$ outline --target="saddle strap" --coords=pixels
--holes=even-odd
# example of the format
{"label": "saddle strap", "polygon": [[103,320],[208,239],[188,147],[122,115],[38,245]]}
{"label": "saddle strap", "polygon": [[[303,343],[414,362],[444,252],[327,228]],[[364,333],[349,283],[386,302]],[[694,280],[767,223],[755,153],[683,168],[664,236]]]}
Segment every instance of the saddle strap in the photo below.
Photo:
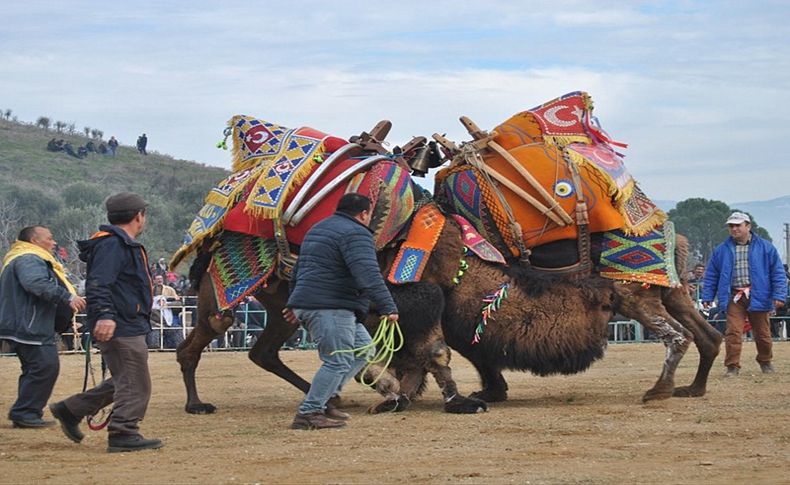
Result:
{"label": "saddle strap", "polygon": [[297,256],[291,253],[289,244],[286,235],[284,226],[280,217],[273,219],[275,241],[278,255],[278,260],[276,264],[276,272],[278,277],[289,282],[293,274],[293,270],[296,262]]}

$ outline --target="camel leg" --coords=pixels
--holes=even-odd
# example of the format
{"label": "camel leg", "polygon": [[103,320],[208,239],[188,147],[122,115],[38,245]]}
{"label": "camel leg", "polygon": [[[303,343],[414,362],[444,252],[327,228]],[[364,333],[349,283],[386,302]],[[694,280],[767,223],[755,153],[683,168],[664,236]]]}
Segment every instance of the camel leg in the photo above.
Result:
{"label": "camel leg", "polygon": [[664,289],[662,296],[663,303],[669,313],[686,329],[693,334],[695,344],[700,355],[699,365],[694,380],[690,386],[675,387],[673,395],[679,397],[696,397],[703,396],[706,391],[707,380],[712,366],[720,350],[722,335],[702,317],[683,288]]}
{"label": "camel leg", "polygon": [[256,293],[256,297],[267,310],[267,319],[266,326],[248,354],[250,360],[263,369],[274,374],[288,382],[306,394],[311,384],[301,377],[283,363],[279,355],[280,350],[287,339],[296,331],[297,327],[290,324],[281,316],[287,302],[288,292],[287,284],[276,283]]}
{"label": "camel leg", "polygon": [[373,414],[377,414],[387,412],[398,412],[406,410],[411,404],[410,396],[403,392],[401,381],[397,378],[386,368],[378,364],[372,364],[367,366],[356,376],[356,380],[364,385],[374,382],[375,390],[385,398],[383,401],[373,405],[368,409],[368,413]]}
{"label": "camel leg", "polygon": [[458,392],[457,384],[452,376],[452,371],[449,365],[451,358],[451,353],[450,349],[442,340],[433,344],[432,357],[427,367],[427,369],[434,377],[441,390],[444,400],[444,408],[445,412],[458,414],[472,414],[480,412],[484,412],[488,410],[488,406],[484,400],[472,397],[465,397]]}
{"label": "camel leg", "polygon": [[482,389],[471,394],[470,397],[476,399],[489,403],[496,402],[502,402],[507,400],[507,394],[508,386],[499,368],[494,367],[485,361],[485,356],[481,356],[476,359],[469,359],[476,369],[481,379]]}
{"label": "camel leg", "polygon": [[636,283],[615,284],[615,290],[618,296],[617,312],[629,318],[635,319],[661,339],[665,346],[666,350],[665,358],[661,373],[655,385],[643,395],[642,401],[646,402],[651,400],[666,399],[672,396],[674,391],[674,376],[678,365],[691,342],[693,335],[685,329],[669,315],[661,302],[660,295],[660,290],[657,286],[645,289]]}
{"label": "camel leg", "polygon": [[187,394],[187,401],[185,407],[185,412],[193,414],[210,414],[215,412],[216,407],[209,403],[205,403],[200,400],[196,385],[196,371],[204,349],[214,339],[225,332],[233,323],[232,315],[228,313],[217,316],[217,308],[207,275],[203,276],[199,289],[198,296],[197,321],[193,329],[187,336],[184,341],[179,344],[176,351],[177,360],[180,366]]}

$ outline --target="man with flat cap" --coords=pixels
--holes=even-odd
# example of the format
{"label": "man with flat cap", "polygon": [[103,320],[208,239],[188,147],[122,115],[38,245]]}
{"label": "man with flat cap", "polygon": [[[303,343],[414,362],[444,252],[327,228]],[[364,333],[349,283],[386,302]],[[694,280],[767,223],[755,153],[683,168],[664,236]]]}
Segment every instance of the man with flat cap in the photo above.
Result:
{"label": "man with flat cap", "polygon": [[162,442],[157,439],[146,439],[139,433],[139,423],[144,417],[151,395],[151,381],[148,366],[148,350],[145,337],[150,331],[149,315],[152,305],[152,286],[146,251],[136,239],[143,232],[146,221],[146,203],[139,195],[126,192],[110,196],[106,201],[107,216],[110,225],[104,225],[88,240],[79,242],[80,259],[87,263],[86,293],[87,301],[87,326],[113,376],[91,389],[50,405],[50,409],[68,438],[78,443],[84,438],[78,425],[84,417],[93,415],[109,404],[114,403],[109,423],[108,452],[134,451],[162,447]]}
{"label": "man with flat cap", "polygon": [[726,311],[725,354],[726,377],[739,376],[743,329],[747,316],[751,325],[757,350],[757,361],[763,373],[770,374],[775,372],[772,362],[772,342],[769,321],[769,312],[784,305],[787,292],[787,281],[778,252],[774,246],[751,231],[751,221],[748,214],[735,211],[726,222],[731,237],[715,248],[705,272],[702,298],[703,304],[707,309],[716,296],[720,308]]}

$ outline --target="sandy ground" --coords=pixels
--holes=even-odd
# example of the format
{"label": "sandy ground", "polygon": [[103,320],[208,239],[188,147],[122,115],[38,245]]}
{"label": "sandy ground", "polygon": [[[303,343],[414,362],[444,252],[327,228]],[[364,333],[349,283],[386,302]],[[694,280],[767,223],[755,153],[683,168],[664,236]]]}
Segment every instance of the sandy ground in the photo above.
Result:
{"label": "sandy ground", "polygon": [[[217,415],[195,416],[183,412],[184,392],[174,353],[151,353],[154,393],[142,430],[145,435],[162,438],[167,445],[159,450],[120,454],[106,454],[106,431],[90,432],[80,446],[67,440],[57,428],[38,430],[13,430],[7,420],[0,425],[0,482],[5,483],[283,483],[384,483],[405,482],[454,483],[790,483],[787,465],[790,461],[790,342],[777,342],[774,347],[777,375],[762,375],[754,361],[754,344],[746,343],[741,377],[724,380],[721,358],[716,363],[705,398],[671,400],[642,404],[639,400],[658,375],[663,354],[661,344],[625,344],[610,346],[605,358],[582,375],[542,378],[522,373],[509,372],[510,400],[476,416],[443,414],[440,392],[432,381],[422,400],[402,414],[367,415],[364,409],[378,401],[376,394],[353,383],[343,396],[357,406],[348,408],[353,416],[347,429],[299,432],[288,428],[300,397],[299,392],[251,364],[244,353],[207,352],[198,373],[203,399],[219,406]],[[52,400],[63,398],[81,388],[83,356],[73,355],[62,357],[62,372]],[[19,364],[14,357],[0,357],[0,405],[5,413],[14,399]],[[318,366],[315,351],[285,351],[284,360],[303,375],[310,376]],[[468,393],[478,388],[475,370],[456,354],[453,368],[461,389]],[[696,366],[697,355],[693,350],[680,366],[677,383],[690,383]]]}

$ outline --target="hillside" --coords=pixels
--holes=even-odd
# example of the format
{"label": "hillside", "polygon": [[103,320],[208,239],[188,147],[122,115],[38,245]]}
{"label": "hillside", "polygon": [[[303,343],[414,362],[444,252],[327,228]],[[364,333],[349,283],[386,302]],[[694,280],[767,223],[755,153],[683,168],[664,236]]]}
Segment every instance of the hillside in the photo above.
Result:
{"label": "hillside", "polygon": [[[72,143],[75,150],[89,141],[88,137],[62,133],[0,119],[0,238],[0,254],[4,253],[8,244],[14,240],[19,229],[26,225],[40,223],[52,227],[55,237],[70,253],[70,260],[74,258],[74,241],[89,236],[104,219],[103,199],[112,194],[124,190],[140,193],[149,202],[147,230],[140,238],[148,249],[150,258],[168,257],[180,245],[184,232],[201,206],[208,189],[228,174],[225,170],[152,152],[145,156],[139,154],[134,146],[120,145],[116,157],[91,153],[81,160],[62,152],[50,152],[45,148],[52,137]],[[219,151],[217,156],[228,156]]]}

